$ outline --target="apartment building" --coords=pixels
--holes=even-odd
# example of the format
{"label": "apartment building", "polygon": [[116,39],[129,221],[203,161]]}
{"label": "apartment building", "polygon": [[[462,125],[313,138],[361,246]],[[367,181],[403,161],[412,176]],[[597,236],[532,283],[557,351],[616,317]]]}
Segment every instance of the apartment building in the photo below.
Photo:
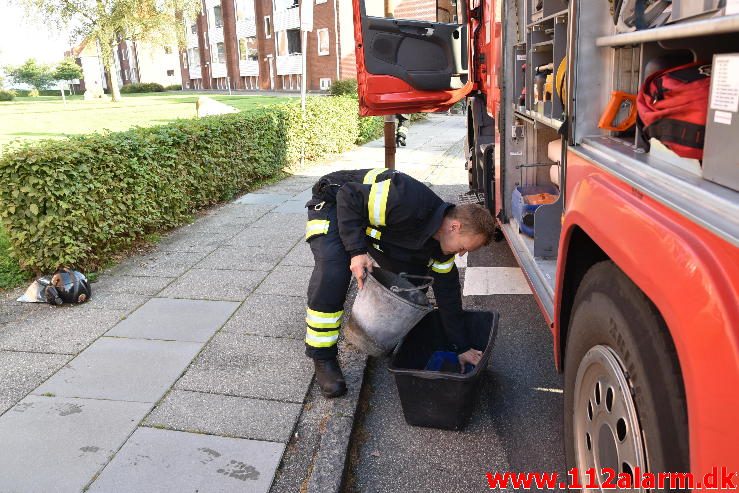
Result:
{"label": "apartment building", "polygon": [[[305,48],[307,56],[308,90],[314,91],[327,90],[333,81],[356,77],[354,49],[352,5],[350,0],[203,0],[203,9],[200,15],[186,23],[186,50],[180,54],[183,88],[200,90],[213,89],[253,89],[287,91],[296,91],[300,89],[302,73],[302,53]],[[303,47],[300,29],[300,1],[315,1],[313,31],[308,33],[307,46]]]}

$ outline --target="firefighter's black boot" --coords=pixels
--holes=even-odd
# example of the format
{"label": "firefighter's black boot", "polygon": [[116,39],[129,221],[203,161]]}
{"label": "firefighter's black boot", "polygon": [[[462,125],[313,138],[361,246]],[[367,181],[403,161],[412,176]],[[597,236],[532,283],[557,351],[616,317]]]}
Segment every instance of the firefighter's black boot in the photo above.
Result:
{"label": "firefighter's black boot", "polygon": [[314,359],[316,380],[324,397],[331,398],[338,397],[345,394],[347,390],[346,383],[340,367],[336,358],[330,359]]}

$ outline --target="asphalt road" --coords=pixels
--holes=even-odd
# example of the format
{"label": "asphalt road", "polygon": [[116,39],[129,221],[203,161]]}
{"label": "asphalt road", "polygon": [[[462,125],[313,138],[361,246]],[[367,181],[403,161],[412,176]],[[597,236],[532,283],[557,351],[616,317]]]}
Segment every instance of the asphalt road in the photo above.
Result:
{"label": "asphalt road", "polygon": [[[498,311],[501,315],[497,340],[476,401],[472,418],[465,430],[457,432],[415,427],[406,424],[394,379],[387,369],[390,360],[371,358],[362,398],[360,418],[356,425],[345,492],[460,492],[489,491],[485,473],[499,471],[564,473],[564,448],[562,438],[563,380],[554,367],[551,335],[532,294],[495,294],[483,296],[468,296],[464,300],[466,308]],[[506,243],[500,242],[487,249],[469,255],[468,267],[515,267],[516,263]]]}

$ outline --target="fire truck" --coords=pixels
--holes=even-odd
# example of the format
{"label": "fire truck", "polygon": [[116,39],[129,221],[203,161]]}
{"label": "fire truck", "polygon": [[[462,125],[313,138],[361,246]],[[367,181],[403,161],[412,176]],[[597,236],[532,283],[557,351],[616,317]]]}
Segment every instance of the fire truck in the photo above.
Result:
{"label": "fire truck", "polygon": [[[467,119],[465,152],[470,188],[490,210],[528,280],[553,337],[555,367],[564,374],[564,430],[567,468],[611,468],[617,473],[650,472],[711,472],[713,466],[739,472],[739,112],[739,6],[735,0],[434,0],[353,0],[360,111],[364,115],[441,111],[463,100]],[[644,130],[640,99],[650,75],[684,65],[709,80],[700,113],[698,159],[675,151],[666,132],[651,137]]]}

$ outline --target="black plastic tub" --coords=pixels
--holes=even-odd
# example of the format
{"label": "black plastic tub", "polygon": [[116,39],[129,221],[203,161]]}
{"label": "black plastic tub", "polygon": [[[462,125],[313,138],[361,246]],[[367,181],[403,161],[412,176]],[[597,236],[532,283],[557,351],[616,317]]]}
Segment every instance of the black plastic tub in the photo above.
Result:
{"label": "black plastic tub", "polygon": [[436,351],[448,350],[447,343],[438,312],[434,311],[421,320],[395,349],[390,362],[389,371],[394,374],[406,422],[410,425],[455,430],[459,430],[465,427],[471,415],[480,382],[489,361],[496,336],[499,316],[497,312],[469,311],[465,312],[465,325],[474,347],[484,352],[481,361],[471,372],[464,374],[423,370],[432,354]]}

